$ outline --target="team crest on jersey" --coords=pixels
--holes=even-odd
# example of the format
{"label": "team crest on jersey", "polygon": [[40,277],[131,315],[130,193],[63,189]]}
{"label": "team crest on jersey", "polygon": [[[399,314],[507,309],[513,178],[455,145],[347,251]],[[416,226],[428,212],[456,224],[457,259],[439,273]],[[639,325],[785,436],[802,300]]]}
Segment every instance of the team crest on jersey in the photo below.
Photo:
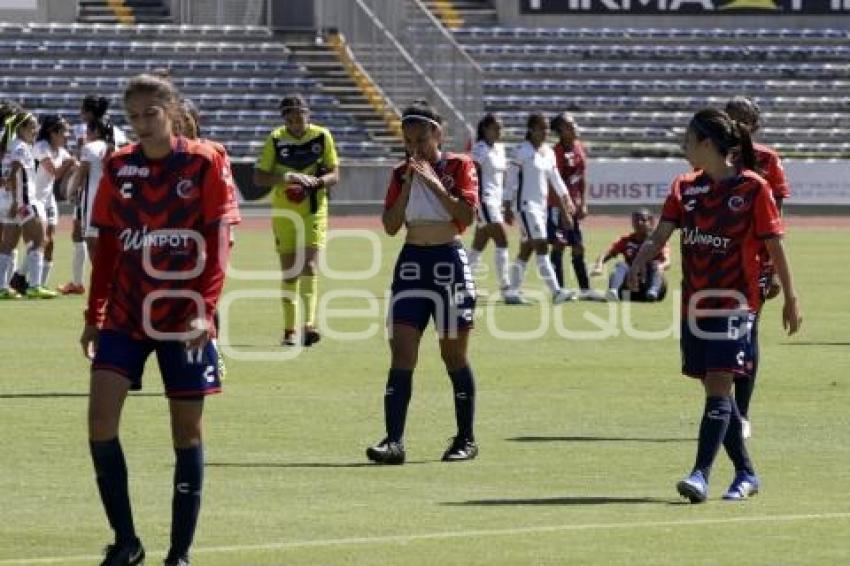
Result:
{"label": "team crest on jersey", "polygon": [[451,190],[454,186],[454,178],[449,174],[445,174],[440,178],[440,182],[446,190]]}
{"label": "team crest on jersey", "polygon": [[118,177],[140,177],[145,178],[149,176],[150,172],[149,167],[144,166],[140,167],[135,165],[129,164],[125,164],[120,169],[117,174]]}
{"label": "team crest on jersey", "polygon": [[175,193],[180,197],[184,199],[190,199],[196,196],[198,191],[196,186],[192,179],[181,179],[175,186]]}
{"label": "team crest on jersey", "polygon": [[746,201],[741,197],[736,195],[729,198],[727,203],[730,210],[734,212],[740,211],[745,205]]}
{"label": "team crest on jersey", "polygon": [[322,153],[323,149],[322,145],[318,143],[314,143],[311,147],[311,149],[312,153],[318,155]]}

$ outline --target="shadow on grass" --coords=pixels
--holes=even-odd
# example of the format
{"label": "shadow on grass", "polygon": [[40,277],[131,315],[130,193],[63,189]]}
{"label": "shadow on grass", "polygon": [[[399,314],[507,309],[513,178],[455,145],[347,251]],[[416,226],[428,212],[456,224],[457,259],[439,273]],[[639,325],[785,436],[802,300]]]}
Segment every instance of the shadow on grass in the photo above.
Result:
{"label": "shadow on grass", "polygon": [[791,341],[787,342],[782,342],[781,345],[786,346],[850,346],[850,341],[840,342],[842,341]]}
{"label": "shadow on grass", "polygon": [[[235,462],[207,462],[204,466],[216,468],[243,468],[247,469],[258,468],[302,468],[311,469],[334,468],[391,468],[399,466],[385,465],[381,465],[370,462],[361,461],[363,462],[270,462],[266,463],[260,462],[247,462],[243,463]],[[427,464],[439,462],[438,460],[422,460],[420,461],[406,461],[404,466],[411,465]]]}
{"label": "shadow on grass", "polygon": [[[78,392],[40,392],[38,393],[0,393],[0,399],[38,399],[61,398],[89,398],[89,392],[82,393]],[[136,393],[130,392],[129,397],[154,397],[163,398],[163,393]]]}
{"label": "shadow on grass", "polygon": [[471,500],[460,502],[446,502],[441,505],[456,506],[527,506],[550,505],[575,506],[621,504],[671,504],[678,503],[671,499],[644,497],[622,497],[600,496],[565,496],[564,497],[536,498]]}
{"label": "shadow on grass", "polygon": [[506,440],[516,442],[605,442],[642,443],[666,443],[693,442],[695,438],[648,438],[626,437],[579,436],[522,436],[509,438]]}

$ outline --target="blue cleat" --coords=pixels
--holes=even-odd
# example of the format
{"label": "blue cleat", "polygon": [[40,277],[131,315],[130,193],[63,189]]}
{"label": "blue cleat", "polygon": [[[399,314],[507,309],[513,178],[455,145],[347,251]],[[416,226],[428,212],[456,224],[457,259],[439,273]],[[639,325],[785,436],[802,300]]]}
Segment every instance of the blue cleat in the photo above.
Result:
{"label": "blue cleat", "polygon": [[702,472],[697,470],[693,472],[685,479],[677,483],[677,490],[680,495],[690,501],[690,503],[703,503],[707,499],[708,493],[708,484]]}
{"label": "blue cleat", "polygon": [[724,500],[741,500],[746,499],[755,495],[759,492],[760,483],[757,476],[744,471],[737,472],[733,481],[723,497]]}

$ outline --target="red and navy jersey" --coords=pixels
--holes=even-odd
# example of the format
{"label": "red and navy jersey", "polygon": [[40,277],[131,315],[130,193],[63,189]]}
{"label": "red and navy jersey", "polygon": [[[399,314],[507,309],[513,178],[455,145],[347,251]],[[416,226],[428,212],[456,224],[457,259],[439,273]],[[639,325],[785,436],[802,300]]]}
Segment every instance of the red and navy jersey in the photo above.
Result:
{"label": "red and navy jersey", "polygon": [[[586,153],[583,144],[576,139],[570,148],[566,148],[561,141],[553,146],[556,162],[556,166],[566,186],[573,201],[579,203],[585,190]],[[557,206],[558,202],[557,196],[550,189],[548,206]]]}
{"label": "red and navy jersey", "polygon": [[[631,265],[633,261],[640,249],[644,241],[635,233],[631,233],[622,236],[612,244],[606,253],[607,257],[612,258],[622,254],[626,265]],[[669,261],[670,248],[666,243],[665,245],[652,260],[666,263]]]}
{"label": "red and navy jersey", "polygon": [[113,153],[105,163],[92,214],[92,224],[101,229],[92,274],[92,287],[87,315],[88,323],[142,338],[155,337],[149,330],[159,333],[184,332],[188,320],[198,315],[202,305],[205,316],[210,319],[223,284],[224,266],[219,264],[219,226],[234,224],[240,221],[229,166],[223,156],[208,144],[178,137],[173,140],[172,151],[166,158],[154,160],[146,158],[139,144],[129,145]]}
{"label": "red and navy jersey", "polygon": [[[762,300],[759,288],[761,264],[759,255],[764,240],[781,236],[783,232],[782,221],[768,183],[753,171],[743,170],[731,179],[716,184],[705,172],[696,171],[675,178],[661,215],[662,221],[672,222],[681,229],[681,247],[683,278],[682,289],[682,307],[685,314],[693,294],[702,291],[733,291],[740,294],[750,312],[758,312]],[[733,298],[715,297],[702,298],[694,306],[700,309],[737,309],[741,304]]]}
{"label": "red and navy jersey", "polygon": [[[468,155],[449,153],[441,153],[440,159],[432,166],[443,187],[452,195],[465,201],[474,209],[479,205],[479,186],[477,173],[474,161]],[[468,227],[454,219],[431,191],[417,182],[415,176],[406,211],[406,219],[408,223],[418,221],[437,221],[444,220],[453,222],[461,234]],[[398,198],[409,166],[406,161],[394,166],[385,199],[385,210],[393,206]]]}
{"label": "red and navy jersey", "polygon": [[758,174],[764,178],[769,184],[775,199],[788,199],[791,195],[790,188],[778,153],[770,147],[760,144],[754,144],[757,170]]}

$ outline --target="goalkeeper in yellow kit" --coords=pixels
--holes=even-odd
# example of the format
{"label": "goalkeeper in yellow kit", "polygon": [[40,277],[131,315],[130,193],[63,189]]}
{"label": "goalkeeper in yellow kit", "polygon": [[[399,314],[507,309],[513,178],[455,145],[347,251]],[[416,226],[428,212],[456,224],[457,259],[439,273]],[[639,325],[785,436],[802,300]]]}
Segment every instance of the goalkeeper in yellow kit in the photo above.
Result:
{"label": "goalkeeper in yellow kit", "polygon": [[325,246],[328,220],[328,189],[338,183],[338,159],[333,138],[328,129],[309,123],[309,109],[305,100],[299,95],[285,96],[279,106],[285,124],[271,133],[255,166],[254,182],[258,187],[272,187],[273,232],[283,274],[282,291],[284,330],[282,345],[296,346],[296,333],[298,296],[304,305],[303,330],[300,338],[303,346],[311,346],[321,338],[315,327],[315,314],[317,302],[317,259],[319,251]]}

